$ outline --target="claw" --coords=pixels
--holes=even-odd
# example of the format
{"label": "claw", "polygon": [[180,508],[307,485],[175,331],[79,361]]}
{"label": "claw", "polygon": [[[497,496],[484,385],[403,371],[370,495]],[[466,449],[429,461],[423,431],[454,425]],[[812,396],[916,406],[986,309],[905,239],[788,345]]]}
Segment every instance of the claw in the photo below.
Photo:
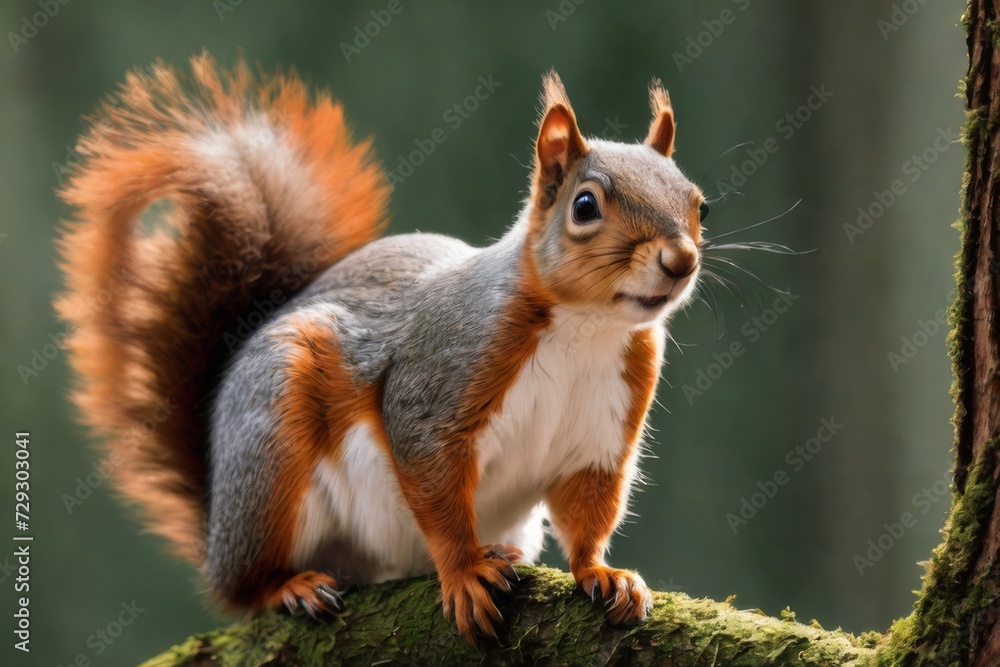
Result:
{"label": "claw", "polygon": [[300,598],[299,602],[302,608],[313,620],[317,621],[321,620],[321,612],[314,608],[307,600]]}
{"label": "claw", "polygon": [[442,575],[443,604],[446,616],[454,619],[460,633],[475,645],[482,640],[499,641],[505,629],[505,620],[497,605],[497,600],[505,600],[504,594],[513,592],[513,585],[519,578],[513,564],[520,556],[517,548],[500,545],[481,545],[478,560],[467,567]]}
{"label": "claw", "polygon": [[484,555],[488,558],[492,558],[499,559],[505,562],[508,566],[512,567],[512,563],[506,556],[499,552],[493,549],[491,549]]}
{"label": "claw", "polygon": [[324,583],[321,583],[316,586],[315,590],[317,595],[321,600],[339,611],[343,608],[343,602],[340,592]]}
{"label": "claw", "polygon": [[489,616],[477,614],[476,617],[476,624],[482,632],[498,641],[498,637],[494,622],[489,618],[495,615],[497,622],[502,622],[502,616],[494,605],[491,613],[488,609],[485,613]]}
{"label": "claw", "polygon": [[636,574],[626,570],[617,570],[606,567],[597,566],[577,572],[577,578],[584,593],[589,595],[594,603],[599,596],[604,610],[612,626],[628,626],[642,621],[647,615],[652,604],[652,599],[644,583]]}
{"label": "claw", "polygon": [[338,590],[340,586],[339,581],[330,575],[308,570],[295,574],[282,583],[265,601],[266,606],[273,609],[286,608],[291,615],[308,614],[312,619],[322,620],[328,612],[332,613],[334,609],[340,610],[345,606]]}
{"label": "claw", "polygon": [[493,550],[489,550],[485,555],[486,558],[496,559],[503,561],[506,566],[504,573],[505,578],[513,577],[515,581],[519,581],[519,577],[510,560],[502,554]]}

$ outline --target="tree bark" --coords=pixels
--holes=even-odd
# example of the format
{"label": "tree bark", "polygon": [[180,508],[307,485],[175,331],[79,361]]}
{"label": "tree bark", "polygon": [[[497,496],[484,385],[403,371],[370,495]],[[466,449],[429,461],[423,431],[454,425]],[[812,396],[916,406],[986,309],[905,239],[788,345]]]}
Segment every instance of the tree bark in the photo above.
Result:
{"label": "tree bark", "polygon": [[1000,0],[971,0],[964,17],[970,59],[965,88],[968,116],[963,135],[968,151],[960,221],[961,249],[957,260],[957,297],[952,309],[951,353],[955,371],[955,456],[952,508],[942,542],[933,552],[913,614],[896,622],[884,637],[874,632],[858,637],[795,622],[792,613],[779,620],[753,611],[739,611],[729,603],[695,600],[681,594],[657,593],[653,614],[646,624],[627,630],[607,628],[600,611],[577,589],[569,575],[545,568],[518,568],[523,582],[504,607],[510,634],[499,643],[477,649],[464,642],[442,616],[436,579],[420,578],[368,587],[348,596],[348,610],[325,625],[273,613],[224,630],[197,636],[146,663],[151,666],[220,664],[263,665],[366,663],[517,664],[824,665],[1000,665],[1000,463],[997,444],[1000,437],[1000,337],[996,321],[1000,294],[1000,77]]}
{"label": "tree bark", "polygon": [[963,19],[967,32],[969,68],[965,84],[967,118],[963,136],[968,150],[960,220],[961,248],[957,263],[957,297],[952,309],[951,351],[955,373],[953,392],[956,404],[954,421],[956,433],[952,508],[943,543],[934,551],[914,613],[894,625],[879,658],[885,664],[921,665],[938,664],[1000,665],[998,550],[1000,546],[1000,508],[997,504],[998,480],[997,438],[1000,433],[1000,396],[998,334],[996,323],[1000,237],[996,224],[1000,221],[997,182],[1000,151],[1000,52],[997,48],[999,0],[971,0]]}
{"label": "tree bark", "polygon": [[513,598],[500,605],[510,623],[507,637],[478,649],[467,643],[443,616],[436,578],[419,578],[366,587],[346,596],[346,612],[325,623],[273,613],[224,630],[196,636],[146,663],[146,667],[210,665],[469,664],[513,665],[524,664],[603,665],[728,665],[752,667],[779,664],[814,665],[858,665],[871,658],[878,636],[875,632],[861,638],[796,622],[789,612],[784,619],[771,618],[758,611],[739,611],[729,603],[692,599],[682,594],[658,593],[652,615],[645,624],[629,629],[612,629],[604,623],[602,610],[577,588],[570,575],[544,567],[517,567],[521,580]]}

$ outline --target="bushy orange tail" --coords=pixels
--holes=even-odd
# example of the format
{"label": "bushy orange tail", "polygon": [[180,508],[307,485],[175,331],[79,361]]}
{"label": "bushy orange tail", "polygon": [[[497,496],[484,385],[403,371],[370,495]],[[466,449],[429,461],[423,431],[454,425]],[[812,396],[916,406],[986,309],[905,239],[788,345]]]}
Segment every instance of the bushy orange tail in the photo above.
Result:
{"label": "bushy orange tail", "polygon": [[126,497],[140,504],[152,531],[167,537],[177,554],[198,564],[202,561],[207,510],[206,456],[209,401],[228,356],[255,323],[338,259],[375,238],[383,227],[388,191],[384,174],[371,157],[370,142],[351,143],[340,106],[324,94],[314,100],[294,74],[257,79],[244,62],[221,74],[211,56],[193,57],[190,76],[157,63],[149,74],[131,73],[118,93],[104,103],[78,147],[83,162],[60,195],[79,212],[58,243],[67,282],[56,308],[70,326],[70,361],[80,380],[73,396],[86,424],[107,444],[113,480]]}

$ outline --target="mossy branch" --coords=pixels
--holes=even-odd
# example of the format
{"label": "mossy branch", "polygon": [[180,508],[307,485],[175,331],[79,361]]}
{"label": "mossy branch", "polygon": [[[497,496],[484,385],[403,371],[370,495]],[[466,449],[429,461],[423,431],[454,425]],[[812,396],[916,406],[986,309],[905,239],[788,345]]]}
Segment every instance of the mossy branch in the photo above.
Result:
{"label": "mossy branch", "polygon": [[507,638],[478,650],[466,642],[443,616],[437,579],[417,578],[364,587],[347,595],[347,611],[323,624],[306,618],[271,613],[229,628],[195,636],[146,663],[146,667],[173,665],[218,665],[463,664],[677,665],[724,665],[756,667],[763,665],[863,665],[872,663],[877,633],[859,637],[796,622],[789,612],[784,619],[771,618],[758,611],[739,611],[730,604],[692,598],[678,593],[656,593],[652,616],[643,625],[623,630],[606,627],[600,608],[577,588],[570,575],[546,567],[517,567],[521,580],[513,597],[503,605],[509,625]]}

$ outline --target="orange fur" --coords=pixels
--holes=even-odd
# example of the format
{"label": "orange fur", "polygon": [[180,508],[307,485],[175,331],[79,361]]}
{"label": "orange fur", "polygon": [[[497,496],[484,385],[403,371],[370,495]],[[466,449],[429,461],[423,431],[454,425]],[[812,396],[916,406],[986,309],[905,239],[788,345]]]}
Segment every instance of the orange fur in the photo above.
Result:
{"label": "orange fur", "polygon": [[611,536],[625,509],[625,469],[635,456],[647,413],[654,396],[661,356],[660,348],[651,331],[644,329],[633,333],[624,355],[625,367],[623,375],[630,389],[632,399],[623,424],[623,447],[616,470],[606,470],[592,468],[578,472],[556,483],[548,492],[547,499],[553,521],[566,545],[570,567],[575,579],[585,592],[613,602],[608,616],[613,624],[625,623],[643,617],[651,601],[648,591],[637,576],[630,572],[607,567],[604,560]]}
{"label": "orange fur", "polygon": [[[286,299],[339,258],[375,238],[383,226],[388,190],[381,171],[371,158],[367,142],[352,145],[339,107],[325,95],[311,101],[304,85],[291,74],[257,80],[243,62],[222,76],[210,56],[194,57],[189,78],[159,63],[148,74],[131,73],[118,93],[103,105],[78,147],[83,163],[60,194],[78,213],[58,244],[67,281],[56,307],[71,329],[70,361],[79,378],[73,398],[91,431],[107,442],[115,486],[140,506],[151,530],[167,538],[177,554],[199,564],[204,548],[207,432],[205,398],[211,394],[229,352],[223,340],[259,298],[278,293]],[[219,127],[233,127],[263,113],[315,182],[323,223],[272,216],[261,202],[224,197],[227,175],[205,164],[192,147],[192,140]],[[161,197],[170,200],[174,213],[159,220],[162,230],[142,235],[137,216]],[[145,427],[168,404],[168,415]]]}
{"label": "orange fur", "polygon": [[568,558],[571,570],[575,573],[587,568],[603,563],[603,555],[607,548],[610,536],[618,522],[624,482],[623,470],[587,469],[576,473],[556,483],[547,494],[547,500],[553,521],[562,535],[568,547]]}
{"label": "orange fur", "polygon": [[642,329],[632,333],[629,343],[624,355],[625,367],[623,376],[631,394],[631,403],[625,418],[623,440],[628,447],[622,452],[621,465],[631,456],[641,437],[647,414],[652,404],[662,362],[662,347],[649,329]]}
{"label": "orange fur", "polygon": [[671,157],[674,151],[675,124],[673,111],[669,95],[659,79],[655,79],[650,83],[649,91],[650,107],[654,117],[648,132],[645,143],[667,157]]}
{"label": "orange fur", "polygon": [[505,395],[537,347],[539,334],[549,321],[550,300],[539,285],[526,255],[524,259],[524,284],[509,298],[496,338],[476,367],[474,374],[434,459],[414,467],[396,464],[402,492],[424,535],[441,580],[446,612],[455,617],[459,630],[472,637],[475,625],[488,634],[493,632],[494,621],[500,621],[482,581],[498,587],[513,573],[505,559],[489,557],[490,550],[504,550],[508,547],[483,548],[477,539],[474,496],[478,481],[478,469],[474,446],[475,439],[502,406]]}
{"label": "orange fur", "polygon": [[652,597],[642,580],[634,572],[608,567],[604,560],[610,537],[624,510],[623,488],[625,481],[621,469],[613,471],[590,469],[576,473],[558,483],[546,494],[552,520],[566,545],[571,571],[577,584],[592,598],[600,597],[606,603],[609,621],[615,626],[643,619],[652,604]]}
{"label": "orange fur", "polygon": [[[543,77],[543,88],[540,97],[544,111],[546,111],[558,105],[563,106],[572,113],[572,106],[561,79],[555,69],[550,69]],[[540,123],[544,116],[543,111],[543,117],[539,119]],[[573,119],[575,123],[575,117]]]}
{"label": "orange fur", "polygon": [[697,189],[691,193],[691,203],[687,213],[688,231],[691,239],[696,246],[700,247],[702,243],[702,235],[700,206],[705,200],[703,193]]}
{"label": "orange fur", "polygon": [[551,70],[543,77],[543,89],[541,99],[544,111],[539,121],[539,131],[535,146],[535,167],[532,179],[532,198],[536,206],[530,224],[530,235],[540,234],[547,220],[546,210],[554,203],[558,189],[575,163],[590,150],[579,130],[575,115],[564,87],[555,71]]}
{"label": "orange fur", "polygon": [[262,551],[240,581],[229,593],[229,605],[236,607],[280,606],[284,601],[283,591],[301,588],[299,575],[293,575],[291,557],[300,524],[299,516],[316,467],[322,458],[336,458],[348,430],[360,421],[381,427],[380,398],[376,387],[357,385],[345,366],[330,324],[323,324],[304,317],[296,317],[290,324],[292,328],[285,340],[291,348],[287,361],[285,389],[275,409],[280,423],[268,450],[273,454],[274,466],[268,470],[273,492],[263,513],[264,522],[260,527]]}
{"label": "orange fur", "polygon": [[291,576],[264,598],[264,605],[268,608],[277,609],[283,606],[294,611],[303,606],[314,613],[322,611],[332,611],[329,604],[318,595],[317,590],[318,585],[325,585],[334,590],[340,590],[340,584],[334,577],[328,574],[311,571],[303,571]]}

